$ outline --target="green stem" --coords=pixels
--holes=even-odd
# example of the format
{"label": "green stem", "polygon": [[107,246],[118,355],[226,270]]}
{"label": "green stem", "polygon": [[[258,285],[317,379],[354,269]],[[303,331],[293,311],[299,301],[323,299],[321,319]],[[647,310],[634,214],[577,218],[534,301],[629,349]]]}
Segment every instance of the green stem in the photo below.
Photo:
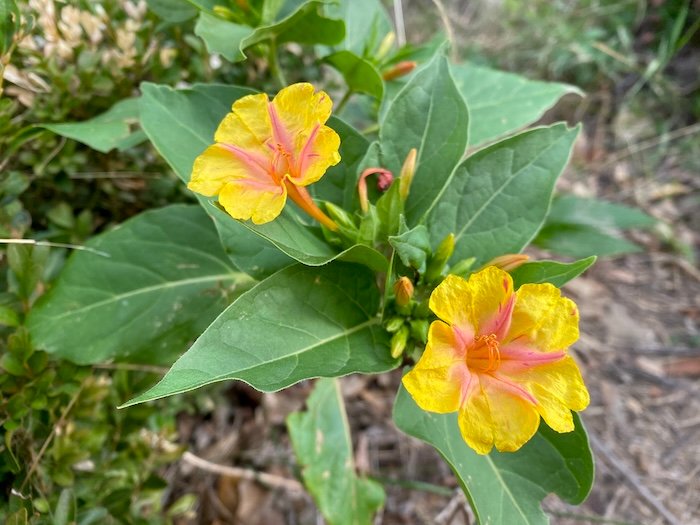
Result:
{"label": "green stem", "polygon": [[340,114],[353,94],[355,93],[353,89],[349,88],[347,92],[345,94],[340,101],[338,105],[335,109],[335,114]]}
{"label": "green stem", "polygon": [[272,39],[270,43],[269,62],[269,67],[271,74],[275,79],[281,88],[287,87],[287,82],[283,72],[279,66],[278,51],[276,40]]}

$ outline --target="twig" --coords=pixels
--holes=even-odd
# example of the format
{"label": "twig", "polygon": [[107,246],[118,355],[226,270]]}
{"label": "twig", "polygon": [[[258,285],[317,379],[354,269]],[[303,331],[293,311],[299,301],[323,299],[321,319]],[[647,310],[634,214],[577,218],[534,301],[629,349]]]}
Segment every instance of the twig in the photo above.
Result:
{"label": "twig", "polygon": [[37,246],[41,246],[65,248],[89,252],[104,257],[112,257],[108,253],[100,251],[90,247],[65,243],[60,243],[30,239],[0,239],[0,244],[21,244]]}
{"label": "twig", "polygon": [[447,524],[452,518],[459,508],[467,502],[464,494],[461,489],[458,489],[448,503],[434,519],[434,523],[440,525]]}
{"label": "twig", "polygon": [[404,21],[403,11],[402,0],[393,0],[394,15],[397,35],[397,42],[399,46],[403,46],[406,42],[405,22]]}
{"label": "twig", "polygon": [[197,456],[186,450],[182,457],[183,461],[191,465],[206,471],[237,479],[256,481],[264,485],[275,488],[281,488],[293,492],[303,492],[303,485],[296,480],[275,475],[243,468],[217,464],[204,459]]}
{"label": "twig", "polygon": [[671,525],[681,525],[680,521],[668,510],[665,506],[643,483],[637,474],[621,459],[601,441],[593,434],[589,432],[589,439],[591,443],[605,459],[608,464],[620,473],[625,480]]}

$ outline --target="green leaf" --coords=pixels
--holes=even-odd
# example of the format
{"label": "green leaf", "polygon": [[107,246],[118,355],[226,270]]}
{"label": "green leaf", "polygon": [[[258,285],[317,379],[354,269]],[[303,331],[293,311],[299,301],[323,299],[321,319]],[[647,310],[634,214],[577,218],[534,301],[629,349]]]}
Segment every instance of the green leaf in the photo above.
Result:
{"label": "green leaf", "polygon": [[279,12],[275,21],[270,24],[254,28],[225,20],[205,11],[201,12],[194,32],[204,40],[209,51],[219,53],[229,60],[234,62],[246,59],[245,50],[254,45],[265,41],[274,40],[276,44],[287,42],[294,42],[302,44],[320,44],[333,45],[342,41],[345,33],[344,23],[340,20],[326,18],[320,11],[325,2],[324,0],[308,0],[302,3],[293,1],[293,10],[283,9]]}
{"label": "green leaf", "polygon": [[380,253],[369,246],[358,244],[340,253],[336,252],[323,238],[319,228],[313,228],[301,222],[297,215],[287,207],[275,220],[268,223],[257,225],[245,221],[245,226],[262,237],[268,240],[289,256],[306,265],[313,266],[320,266],[335,260],[360,263],[380,272],[386,271],[388,260]]}
{"label": "green leaf", "polygon": [[304,483],[311,494],[329,525],[371,525],[373,514],[383,505],[385,497],[383,487],[374,481],[357,476],[355,470],[351,436],[339,383],[337,379],[318,379],[307,401],[307,411],[294,413],[288,417],[287,423],[294,451],[301,466]]}
{"label": "green leaf", "polygon": [[349,89],[355,92],[368,94],[379,100],[383,97],[384,83],[381,74],[373,64],[367,60],[357,55],[353,51],[343,50],[327,56],[322,61],[329,64],[342,74]]}
{"label": "green leaf", "polygon": [[561,434],[554,432],[542,422],[537,433],[528,443],[515,453],[505,453],[493,452],[488,455],[479,455],[466,445],[461,436],[457,421],[457,413],[439,414],[425,412],[418,407],[405,389],[400,387],[393,413],[394,422],[400,430],[433,446],[439,452],[455,473],[473,508],[480,524],[536,525],[548,524],[549,520],[540,507],[540,503],[547,494],[553,492],[569,503],[578,504],[585,500],[592,486],[594,470],[593,460],[586,433],[578,415],[574,413],[575,430],[569,433]]}
{"label": "green leaf", "polygon": [[356,265],[334,263],[320,268],[313,268],[297,265],[286,268],[263,281],[239,298],[214,321],[194,344],[174,365],[161,381],[147,392],[128,402],[127,406],[192,390],[215,382],[234,379],[241,380],[262,391],[276,391],[302,380],[317,377],[335,377],[357,372],[378,373],[394,369],[399,363],[389,356],[388,337],[378,318],[379,296],[373,272]]}
{"label": "green leaf", "polygon": [[393,30],[393,25],[390,17],[380,0],[339,0],[327,6],[329,16],[343,20],[345,24],[345,39],[338,45],[343,49],[349,50],[362,57],[371,58],[375,47],[380,43],[387,34]]}
{"label": "green leaf", "polygon": [[552,203],[552,207],[547,218],[547,224],[569,224],[587,226],[604,229],[649,228],[656,224],[657,220],[636,208],[596,199],[579,197],[571,195],[557,196]]}
{"label": "green leaf", "polygon": [[113,230],[91,239],[86,246],[108,256],[86,251],[75,252],[70,258],[53,288],[39,300],[30,313],[27,322],[35,346],[77,363],[99,363],[115,357],[144,362],[169,362],[223,310],[228,302],[226,296],[251,282],[249,278],[237,272],[231,267],[209,218],[197,205],[173,205],[168,207],[143,213],[129,220]]}
{"label": "green leaf", "polygon": [[146,0],[148,7],[167,23],[180,23],[195,17],[199,10],[187,0]]}
{"label": "green leaf", "polygon": [[595,263],[596,257],[592,256],[570,263],[563,263],[552,261],[539,261],[526,263],[510,272],[514,282],[514,287],[519,288],[522,284],[529,283],[550,283],[555,286],[560,287],[578,276]]}
{"label": "green leaf", "polygon": [[[141,123],[145,132],[155,147],[184,183],[188,181],[195,158],[212,143],[215,130],[235,100],[253,92],[247,88],[223,85],[194,85],[191,89],[175,90],[167,86],[143,83],[140,110]],[[262,278],[292,263],[291,259],[211,203],[211,199],[197,195],[198,200],[214,221],[225,250],[237,268],[257,278]]]}
{"label": "green leaf", "polygon": [[432,239],[441,239],[454,232],[456,244],[452,260],[456,261],[470,257],[476,257],[478,266],[499,255],[519,252],[531,241],[545,220],[555,182],[568,160],[578,128],[569,129],[563,124],[540,128],[525,132],[476,152],[459,165],[428,215],[428,225]]}
{"label": "green leaf", "polygon": [[431,62],[411,79],[391,103],[381,127],[380,134],[382,165],[397,175],[410,149],[417,148],[418,152],[416,170],[406,205],[406,215],[409,226],[415,224],[432,205],[466,150],[469,121],[467,107],[452,78],[446,56],[438,53]]}
{"label": "green leaf", "polygon": [[139,100],[135,98],[129,98],[118,102],[110,109],[104,113],[93,118],[82,122],[53,124],[48,123],[37,125],[65,137],[76,140],[102,153],[106,153],[114,149],[122,151],[134,146],[144,141],[146,137],[142,131],[133,129],[139,123]]}
{"label": "green leaf", "polygon": [[404,265],[415,269],[421,274],[425,273],[427,260],[431,253],[430,237],[426,225],[419,225],[414,228],[405,232],[400,235],[389,237],[389,241]]}
{"label": "green leaf", "polygon": [[571,257],[606,256],[610,257],[630,253],[640,252],[642,248],[636,244],[623,238],[602,232],[595,228],[587,226],[560,224],[551,224],[544,227],[539,233],[534,242],[537,246],[552,252]]}
{"label": "green leaf", "polygon": [[569,93],[584,95],[578,88],[565,84],[530,80],[522,76],[468,63],[462,63],[451,67],[457,86],[466,100],[470,114],[470,143],[473,147],[512,133],[536,121],[563,96]]}
{"label": "green leaf", "polygon": [[404,210],[404,203],[400,194],[400,183],[396,178],[391,186],[376,202],[376,212],[380,229],[379,236],[383,242],[388,237],[398,233],[402,225]]}
{"label": "green leaf", "polygon": [[[18,6],[14,0],[0,0],[0,59],[4,55],[9,52],[13,44],[15,34],[19,29],[21,25],[21,16]],[[3,67],[0,65],[0,74],[2,74]],[[0,93],[3,91],[0,86]]]}

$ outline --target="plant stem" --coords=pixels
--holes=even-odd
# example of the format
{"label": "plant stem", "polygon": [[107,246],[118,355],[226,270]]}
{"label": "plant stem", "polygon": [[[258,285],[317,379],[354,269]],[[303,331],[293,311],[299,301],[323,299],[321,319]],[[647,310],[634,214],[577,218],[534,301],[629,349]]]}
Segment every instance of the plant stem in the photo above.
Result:
{"label": "plant stem", "polygon": [[272,39],[270,43],[270,50],[268,59],[269,63],[268,65],[272,76],[273,76],[281,88],[287,87],[287,82],[283,72],[279,66],[278,49],[277,44],[275,39]]}
{"label": "plant stem", "polygon": [[351,97],[355,92],[352,88],[349,88],[348,90],[342,98],[339,103],[335,110],[335,111],[338,115],[344,108]]}

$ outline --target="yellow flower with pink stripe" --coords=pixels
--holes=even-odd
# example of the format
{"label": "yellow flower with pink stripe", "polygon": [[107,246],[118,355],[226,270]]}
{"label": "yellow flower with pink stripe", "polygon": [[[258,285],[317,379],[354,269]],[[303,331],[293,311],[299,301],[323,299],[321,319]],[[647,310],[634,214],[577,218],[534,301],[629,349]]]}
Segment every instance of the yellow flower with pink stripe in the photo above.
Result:
{"label": "yellow flower with pink stripe", "polygon": [[248,95],[234,102],[231,113],[227,114],[216,131],[214,138],[215,144],[209,147],[195,160],[188,188],[205,196],[218,196],[220,205],[234,218],[244,220],[250,219],[257,224],[270,222],[280,214],[288,197],[295,201],[301,208],[327,227],[336,230],[336,224],[316,206],[305,187],[319,180],[329,167],[340,162],[339,148],[340,140],[336,132],[325,124],[331,114],[332,101],[324,91],[316,91],[310,83],[299,83],[283,88],[270,102],[266,94]]}
{"label": "yellow flower with pink stripe", "polygon": [[491,266],[470,276],[469,281],[451,274],[434,290],[430,298],[430,307],[439,319],[431,324],[426,349],[417,364],[403,379],[404,386],[423,410],[439,413],[458,412],[458,423],[462,436],[468,445],[480,454],[488,454],[494,445],[500,451],[516,451],[536,433],[541,416],[551,428],[559,432],[568,432],[575,429],[571,412],[583,410],[589,404],[589,396],[576,363],[566,350],[579,338],[577,306],[551,284],[525,284],[515,292],[510,274],[496,267]]}

